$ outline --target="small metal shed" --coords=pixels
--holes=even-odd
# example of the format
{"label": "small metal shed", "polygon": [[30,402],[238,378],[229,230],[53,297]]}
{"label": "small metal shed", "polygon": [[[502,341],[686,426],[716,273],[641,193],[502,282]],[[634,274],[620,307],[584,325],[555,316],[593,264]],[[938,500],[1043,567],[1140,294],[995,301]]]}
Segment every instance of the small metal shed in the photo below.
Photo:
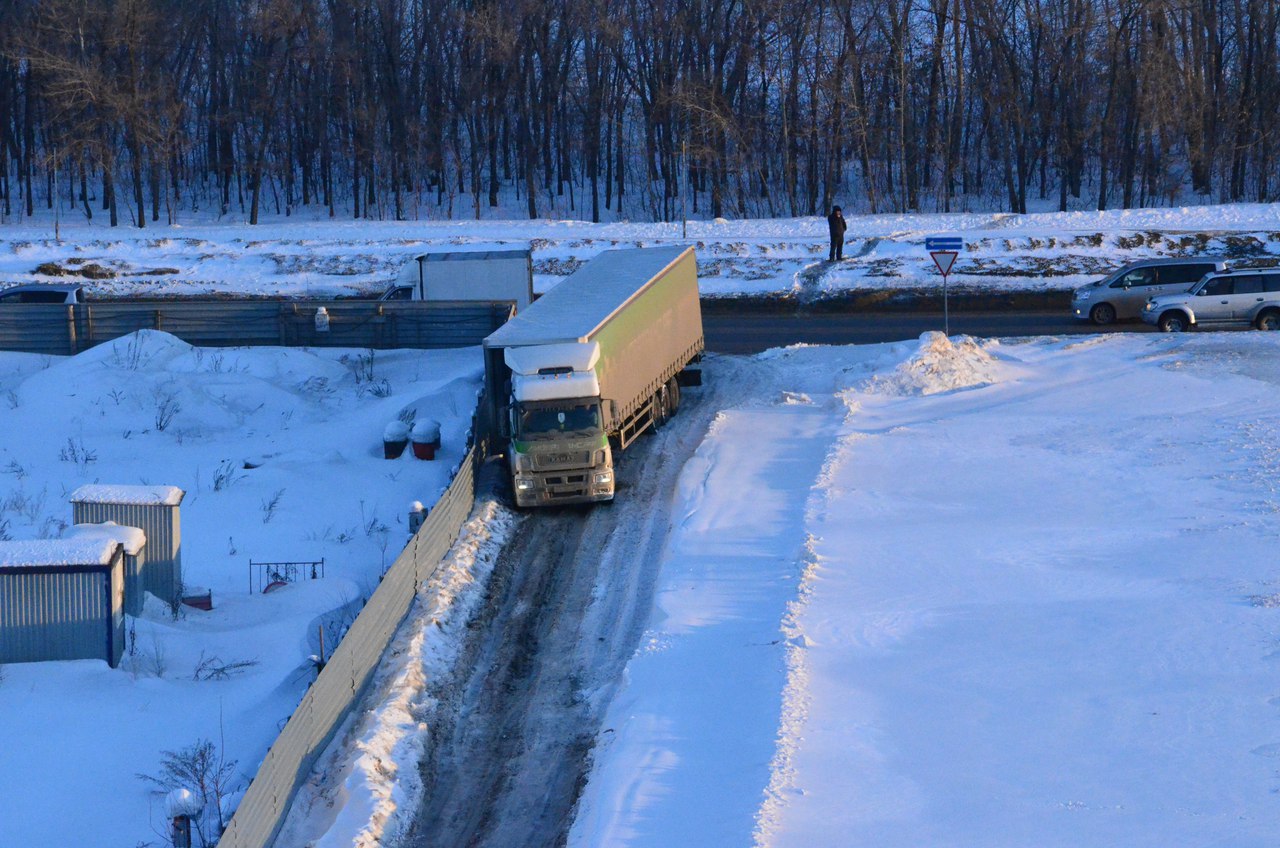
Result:
{"label": "small metal shed", "polygon": [[142,612],[146,591],[144,581],[146,557],[146,535],[140,528],[123,526],[109,520],[101,524],[77,524],[72,527],[68,538],[105,538],[120,543],[123,549],[125,611],[128,615],[137,616]]}
{"label": "small metal shed", "polygon": [[145,535],[146,555],[142,570],[142,588],[175,607],[180,601],[182,591],[180,505],[185,494],[183,490],[174,486],[111,485],[92,484],[77,488],[70,496],[74,524],[99,524],[110,521],[120,525],[141,529]]}
{"label": "small metal shed", "polygon": [[120,663],[125,643],[123,550],[121,544],[106,537],[87,537],[76,539],[16,541],[0,541],[0,664],[79,659],[105,659],[113,669]]}

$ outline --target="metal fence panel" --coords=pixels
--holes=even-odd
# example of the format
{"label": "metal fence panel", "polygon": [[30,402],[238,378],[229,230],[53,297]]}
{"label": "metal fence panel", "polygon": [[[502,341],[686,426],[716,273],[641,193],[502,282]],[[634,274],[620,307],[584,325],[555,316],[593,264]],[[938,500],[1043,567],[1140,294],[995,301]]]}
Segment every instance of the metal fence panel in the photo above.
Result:
{"label": "metal fence panel", "polygon": [[452,481],[406,548],[401,552],[269,750],[219,843],[220,848],[266,848],[272,844],[297,790],[307,778],[316,760],[362,695],[385,650],[412,603],[421,580],[435,571],[451,546],[473,506],[476,462],[484,450],[473,446]]}
{"label": "metal fence panel", "polygon": [[[188,301],[115,301],[73,305],[16,304],[0,307],[0,349],[67,356],[143,329],[163,330],[193,345],[210,347],[271,345],[370,348],[443,348],[476,345],[512,315],[512,304],[484,302],[413,302],[236,300]],[[328,330],[317,330],[316,313],[322,306],[328,314]]]}

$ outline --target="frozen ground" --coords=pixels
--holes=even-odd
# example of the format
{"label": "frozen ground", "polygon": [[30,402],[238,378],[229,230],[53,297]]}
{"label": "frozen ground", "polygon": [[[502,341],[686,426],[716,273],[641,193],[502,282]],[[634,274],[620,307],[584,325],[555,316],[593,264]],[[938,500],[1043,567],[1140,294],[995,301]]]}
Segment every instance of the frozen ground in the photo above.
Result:
{"label": "frozen ground", "polygon": [[[324,624],[328,650],[408,538],[405,520],[411,501],[434,502],[462,454],[481,369],[477,351],[377,351],[193,348],[165,334],[147,331],[69,358],[0,353],[0,535],[17,539],[60,536],[72,516],[65,496],[84,482],[178,485],[188,493],[181,507],[184,577],[189,586],[212,589],[214,611],[187,610],[175,621],[161,604],[131,623],[133,647],[118,670],[98,661],[6,665],[0,672],[0,846],[129,846],[161,842],[164,803],[135,775],[159,773],[162,755],[208,738],[235,762],[233,783],[243,786],[315,674],[307,658],[319,652],[318,627]],[[434,462],[382,459],[382,427],[407,410],[443,423],[443,449]],[[325,560],[326,578],[262,594],[249,593],[249,560]],[[220,679],[196,668],[209,659],[255,663]]]}
{"label": "frozen ground", "polygon": [[1210,254],[1267,262],[1280,256],[1280,204],[1242,204],[1102,212],[1047,213],[1024,215],[982,213],[850,216],[844,262],[826,266],[827,230],[824,218],[689,222],[686,239],[679,224],[613,223],[595,225],[578,221],[520,220],[382,222],[280,219],[254,227],[230,222],[198,222],[140,230],[72,220],[61,223],[61,240],[54,240],[52,222],[0,226],[0,283],[85,281],[94,296],[245,294],[259,296],[324,297],[381,293],[409,258],[425,251],[525,246],[533,248],[536,290],[544,291],[602,249],[687,242],[698,247],[702,293],[713,296],[789,294],[815,298],[848,291],[929,287],[940,281],[924,247],[925,235],[948,233],[962,235],[967,243],[950,282],[960,288],[989,290],[1074,288],[1131,259],[1165,255]]}
{"label": "frozen ground", "polygon": [[1275,555],[1280,519],[1280,341],[1272,333],[1165,337],[1103,336],[996,343],[928,336],[919,342],[849,348],[795,348],[765,353],[750,363],[762,390],[725,407],[682,473],[649,623],[604,721],[570,841],[571,846],[888,846],[1273,845],[1280,776],[1280,691],[1275,682],[1280,584]]}

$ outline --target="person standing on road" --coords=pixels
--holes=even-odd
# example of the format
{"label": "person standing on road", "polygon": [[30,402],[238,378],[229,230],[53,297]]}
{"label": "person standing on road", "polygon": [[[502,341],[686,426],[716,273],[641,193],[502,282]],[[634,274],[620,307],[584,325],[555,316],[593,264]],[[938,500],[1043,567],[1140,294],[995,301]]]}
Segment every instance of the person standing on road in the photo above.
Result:
{"label": "person standing on road", "polygon": [[829,261],[836,261],[842,259],[844,235],[848,225],[843,217],[841,207],[834,205],[827,219],[829,226],[830,242]]}

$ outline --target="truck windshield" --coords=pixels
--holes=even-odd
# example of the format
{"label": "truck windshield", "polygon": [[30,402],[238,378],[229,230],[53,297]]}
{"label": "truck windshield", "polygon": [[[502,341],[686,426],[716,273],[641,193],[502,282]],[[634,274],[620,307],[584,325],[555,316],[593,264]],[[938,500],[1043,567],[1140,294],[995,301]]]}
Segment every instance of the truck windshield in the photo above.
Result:
{"label": "truck windshield", "polygon": [[601,427],[599,403],[594,402],[564,402],[554,403],[525,404],[520,407],[518,415],[518,438],[532,440],[566,434],[585,435],[599,432]]}

